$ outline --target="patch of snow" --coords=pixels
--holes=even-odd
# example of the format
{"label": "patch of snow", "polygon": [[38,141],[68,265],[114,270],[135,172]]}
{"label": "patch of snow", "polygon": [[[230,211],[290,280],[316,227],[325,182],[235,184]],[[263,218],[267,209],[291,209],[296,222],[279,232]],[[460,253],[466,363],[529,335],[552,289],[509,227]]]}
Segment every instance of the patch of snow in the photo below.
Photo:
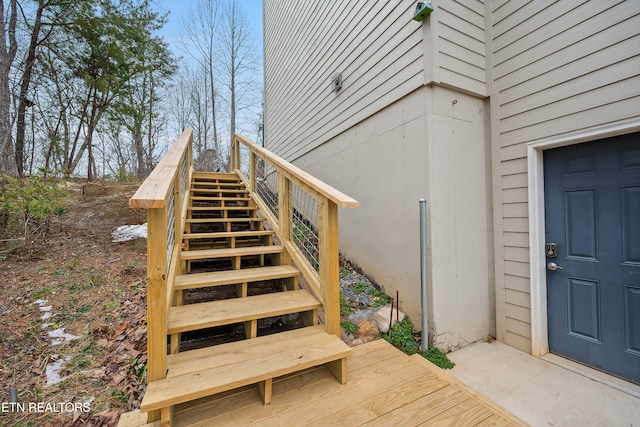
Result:
{"label": "patch of snow", "polygon": [[35,301],[34,300],[34,304],[36,304],[42,306],[48,302],[48,300],[44,299],[39,299]]}
{"label": "patch of snow", "polygon": [[59,383],[63,381],[67,377],[61,377],[59,373],[64,366],[64,364],[70,360],[70,356],[66,356],[62,359],[58,359],[60,355],[52,354],[50,358],[55,360],[46,366],[46,371],[47,385],[54,385]]}
{"label": "patch of snow", "polygon": [[53,345],[57,345],[70,342],[72,340],[79,339],[80,337],[65,333],[65,327],[61,327],[48,333],[49,337],[53,339],[51,343]]}
{"label": "patch of snow", "polygon": [[112,242],[123,242],[140,238],[147,238],[147,223],[139,225],[126,225],[118,227],[112,234]]}
{"label": "patch of snow", "polygon": [[47,311],[48,312],[46,312],[41,316],[41,320],[43,320],[43,321],[48,319],[52,317],[52,314],[51,313]]}

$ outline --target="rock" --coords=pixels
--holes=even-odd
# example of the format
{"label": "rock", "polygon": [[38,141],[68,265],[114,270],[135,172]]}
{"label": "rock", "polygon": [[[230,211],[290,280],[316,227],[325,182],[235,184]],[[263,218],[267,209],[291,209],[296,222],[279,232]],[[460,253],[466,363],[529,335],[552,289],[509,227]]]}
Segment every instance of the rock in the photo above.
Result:
{"label": "rock", "polygon": [[362,339],[358,338],[356,339],[355,339],[350,342],[350,346],[355,346],[363,344],[363,343]]}
{"label": "rock", "polygon": [[376,309],[372,308],[368,308],[370,309],[365,309],[357,310],[353,313],[348,316],[348,320],[352,322],[357,324],[359,323],[363,320],[369,320],[370,316],[371,316],[375,313]]}
{"label": "rock", "polygon": [[[390,304],[382,307],[372,314],[368,321],[376,325],[381,333],[387,333],[389,329],[389,326],[392,308]],[[396,311],[397,310],[393,309],[393,323],[404,320],[405,314],[401,311],[399,311],[399,319],[396,318]]]}
{"label": "rock", "polygon": [[362,320],[358,325],[359,329],[353,333],[354,337],[361,339],[363,343],[365,343],[377,339],[379,332],[380,332],[377,326],[370,322],[366,320]]}

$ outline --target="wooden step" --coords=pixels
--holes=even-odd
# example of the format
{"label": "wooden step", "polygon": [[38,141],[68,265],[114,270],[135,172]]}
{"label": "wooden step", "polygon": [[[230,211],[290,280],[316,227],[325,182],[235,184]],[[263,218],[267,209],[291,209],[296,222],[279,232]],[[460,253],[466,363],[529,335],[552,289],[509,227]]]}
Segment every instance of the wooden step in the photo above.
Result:
{"label": "wooden step", "polygon": [[183,233],[183,239],[202,239],[225,238],[232,238],[253,237],[257,237],[273,235],[275,231],[269,230],[261,230],[257,231],[244,231],[222,232],[214,232],[192,233]]}
{"label": "wooden step", "polygon": [[215,180],[231,180],[240,181],[240,180],[237,174],[232,172],[231,173],[227,172],[213,172],[195,171],[192,175],[192,179]]}
{"label": "wooden step", "polygon": [[[336,363],[346,367],[342,361],[351,354],[351,350],[339,337],[327,334],[320,325],[201,349],[167,356],[168,370],[167,378],[149,383],[140,408],[142,412],[162,409],[181,403],[248,385],[255,384],[312,367],[329,363],[336,376]],[[344,384],[347,374],[343,374],[340,380]]]}
{"label": "wooden step", "polygon": [[200,212],[205,211],[255,211],[259,209],[254,206],[246,206],[216,207],[195,207],[191,206],[187,208],[190,211],[195,211]]}
{"label": "wooden step", "polygon": [[235,217],[231,218],[187,218],[185,221],[188,223],[214,223],[245,222],[257,222],[266,221],[266,219],[258,217],[246,218],[238,218]]}
{"label": "wooden step", "polygon": [[252,199],[249,197],[239,197],[217,196],[190,196],[190,199],[196,201],[249,201]]}
{"label": "wooden step", "polygon": [[229,188],[239,188],[237,187],[245,188],[245,184],[242,182],[227,182],[209,181],[200,180],[191,182],[192,187],[200,187],[213,186]]}
{"label": "wooden step", "polygon": [[280,279],[289,278],[298,276],[300,272],[297,268],[290,266],[270,266],[265,267],[223,271],[182,275],[176,277],[174,285],[174,289],[177,291],[189,289],[219,286],[223,285],[238,284]]}
{"label": "wooden step", "polygon": [[322,304],[306,290],[294,290],[253,296],[177,306],[170,308],[168,319],[168,334],[172,334],[218,326],[226,325],[288,314],[305,312],[321,308]]}
{"label": "wooden step", "polygon": [[237,248],[213,249],[189,251],[182,251],[181,256],[182,260],[188,260],[209,259],[229,257],[238,257],[256,255],[283,253],[283,246],[272,245],[270,246],[257,246]]}
{"label": "wooden step", "polygon": [[231,194],[245,194],[249,193],[249,191],[245,189],[207,189],[191,188],[191,192],[194,193],[210,193]]}

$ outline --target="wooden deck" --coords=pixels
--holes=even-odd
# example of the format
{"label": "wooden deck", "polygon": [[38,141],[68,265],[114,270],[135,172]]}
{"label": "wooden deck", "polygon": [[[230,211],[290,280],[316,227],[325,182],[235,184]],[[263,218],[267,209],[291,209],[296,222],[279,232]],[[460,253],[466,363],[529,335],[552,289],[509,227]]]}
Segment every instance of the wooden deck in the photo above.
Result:
{"label": "wooden deck", "polygon": [[[406,356],[382,339],[353,348],[353,354],[348,361],[348,383],[341,386],[326,367],[319,367],[281,378],[273,381],[273,399],[270,405],[264,406],[255,387],[251,386],[175,406],[174,426],[329,426],[467,426],[527,426],[524,422],[419,356]],[[136,410],[121,416],[120,427],[160,426],[160,422],[145,424],[145,416]]]}

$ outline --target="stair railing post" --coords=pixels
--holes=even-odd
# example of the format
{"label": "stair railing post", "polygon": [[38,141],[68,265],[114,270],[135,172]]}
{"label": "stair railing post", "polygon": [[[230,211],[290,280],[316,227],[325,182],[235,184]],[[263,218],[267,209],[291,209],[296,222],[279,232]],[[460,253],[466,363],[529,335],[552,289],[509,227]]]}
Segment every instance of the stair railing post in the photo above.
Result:
{"label": "stair railing post", "polygon": [[319,279],[324,298],[324,322],[326,332],[335,335],[340,336],[340,312],[339,257],[338,234],[338,207],[336,203],[327,199],[322,199],[319,206],[318,217],[319,257]]}
{"label": "stair railing post", "polygon": [[250,149],[249,154],[249,191],[252,193],[256,191],[256,154],[252,151]]}
{"label": "stair railing post", "polygon": [[291,232],[290,225],[291,227],[290,206],[290,181],[281,170],[278,170],[278,226],[281,232],[282,237],[284,241],[290,241]]}
{"label": "stair railing post", "polygon": [[[148,282],[147,289],[147,320],[148,362],[147,378],[148,382],[164,379],[166,375],[167,324],[166,301],[167,246],[167,245],[167,205],[159,208],[148,208],[147,267]],[[148,418],[149,422],[160,419],[160,411],[149,412]]]}

